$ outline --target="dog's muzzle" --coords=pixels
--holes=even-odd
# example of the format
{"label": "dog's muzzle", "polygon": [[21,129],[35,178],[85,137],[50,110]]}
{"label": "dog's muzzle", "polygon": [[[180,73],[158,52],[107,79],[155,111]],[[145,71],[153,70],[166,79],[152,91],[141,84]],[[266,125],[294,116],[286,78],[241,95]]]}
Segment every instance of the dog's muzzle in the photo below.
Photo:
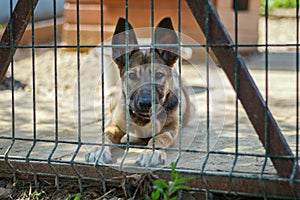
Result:
{"label": "dog's muzzle", "polygon": [[151,109],[152,105],[151,90],[149,95],[149,91],[142,90],[140,93],[140,95],[136,98],[135,103],[135,107],[136,107],[138,112],[143,113],[147,113]]}
{"label": "dog's muzzle", "polygon": [[143,85],[145,86],[139,88],[131,95],[129,108],[130,108],[131,117],[135,120],[136,123],[143,124],[149,123],[151,119],[152,121],[153,115],[153,109],[154,109],[156,133],[159,133],[164,125],[167,115],[164,106],[164,102],[165,98],[159,98],[163,95],[160,95],[156,93],[155,96],[155,105],[153,106],[152,98],[152,94],[151,87],[148,86],[150,85]]}
{"label": "dog's muzzle", "polygon": [[[131,96],[130,101],[131,101],[130,106],[131,111],[135,114],[141,116],[150,118],[151,117],[152,109],[152,94],[151,87],[148,86],[150,85],[145,85],[135,91]],[[154,101],[156,105],[162,105],[162,102],[160,102],[158,94],[156,94],[155,97],[155,101]]]}

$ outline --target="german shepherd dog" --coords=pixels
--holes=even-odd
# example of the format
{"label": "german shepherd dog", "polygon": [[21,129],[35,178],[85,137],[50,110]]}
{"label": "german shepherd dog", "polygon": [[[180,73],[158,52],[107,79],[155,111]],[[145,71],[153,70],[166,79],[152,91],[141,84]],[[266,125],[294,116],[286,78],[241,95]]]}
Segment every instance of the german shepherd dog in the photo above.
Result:
{"label": "german shepherd dog", "polygon": [[[167,156],[165,150],[158,150],[152,151],[152,146],[163,148],[172,146],[175,142],[178,136],[179,122],[179,101],[178,94],[181,93],[182,125],[186,125],[189,120],[192,105],[190,102],[187,90],[183,85],[182,90],[183,91],[179,91],[179,80],[178,75],[173,66],[176,62],[178,58],[178,38],[173,26],[170,17],[163,18],[154,30],[154,50],[150,48],[146,49],[139,48],[137,38],[132,26],[128,23],[127,35],[125,32],[126,21],[122,17],[118,21],[112,40],[112,58],[118,67],[121,80],[120,89],[114,97],[115,104],[110,106],[111,117],[111,121],[109,125],[105,127],[104,139],[107,144],[116,144],[126,142],[126,107],[130,120],[129,127],[130,143],[139,143],[146,140],[149,147],[137,156],[136,164],[142,166],[154,166],[166,163]],[[107,146],[103,147],[97,147],[85,156],[86,161],[90,162],[107,163],[112,163],[111,147]],[[153,131],[151,126],[155,123],[155,138],[152,137]],[[128,58],[128,70],[126,70],[126,61]],[[126,106],[126,94],[129,100]],[[126,38],[129,44],[126,46]],[[154,101],[156,105],[151,105]],[[168,46],[165,44],[172,44]],[[128,57],[126,59],[126,52]],[[155,71],[152,72],[153,67]],[[155,109],[151,108],[155,106]]]}

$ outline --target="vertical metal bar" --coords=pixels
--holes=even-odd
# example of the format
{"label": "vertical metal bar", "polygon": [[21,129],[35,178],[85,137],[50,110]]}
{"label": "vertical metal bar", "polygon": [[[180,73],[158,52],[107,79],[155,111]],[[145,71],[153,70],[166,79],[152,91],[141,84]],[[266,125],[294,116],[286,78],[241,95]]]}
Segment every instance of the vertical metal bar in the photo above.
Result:
{"label": "vertical metal bar", "polygon": [[[269,14],[268,9],[269,11],[268,5],[268,1],[266,1],[265,14],[265,25],[266,29],[265,36],[265,109],[267,113],[268,107],[268,86],[268,81],[269,63],[269,48],[268,43],[269,28],[268,24]],[[265,136],[266,142],[265,140],[266,145],[265,147],[266,153],[266,159],[267,159],[269,152],[269,142],[268,137],[269,139],[268,126],[268,117],[266,114],[265,129]]]}
{"label": "vertical metal bar", "polygon": [[[9,161],[8,162],[9,153],[15,143],[15,96],[14,89],[12,89],[11,98],[12,96],[12,103],[11,107],[12,113],[11,119],[12,117],[12,126],[11,139],[11,143],[8,147],[4,154],[4,156],[5,160],[11,169],[13,176],[14,181],[16,181],[16,171]],[[10,53],[10,55],[11,71],[12,85],[14,82],[14,54],[15,50],[13,38],[14,38],[13,23],[13,22],[14,21],[10,20],[8,25],[10,30],[9,35],[10,40],[9,43],[10,49],[9,47]],[[14,1],[10,0],[10,18],[12,18],[13,14],[13,2]],[[1,83],[1,78],[0,81]]]}
{"label": "vertical metal bar", "polygon": [[[156,107],[155,102],[155,64],[155,50],[156,46],[155,41],[158,39],[156,38],[155,37],[155,33],[154,26],[155,28],[154,20],[155,16],[154,9],[155,3],[154,5],[154,0],[151,0],[151,105],[152,103],[151,115],[152,121],[151,119],[152,125],[152,154],[150,159],[149,162],[153,159],[155,148],[156,139],[155,141],[156,129],[156,125],[155,121],[156,121],[155,111]],[[161,48],[163,47],[159,47],[157,48]]]}
{"label": "vertical metal bar", "polygon": [[[102,111],[101,116],[102,119],[101,124],[101,131],[102,151],[104,150],[105,140],[104,136],[105,128],[105,90],[104,75],[105,71],[104,62],[104,21],[104,11],[103,13],[104,5],[104,0],[101,0],[100,3],[100,30],[101,50],[101,55],[100,59],[101,59],[100,65],[101,69],[101,89],[102,87],[101,94],[101,107]],[[102,179],[103,192],[106,193],[107,191],[105,178],[103,175],[100,171],[98,171]],[[97,166],[98,163],[98,159],[100,158],[97,158],[95,165],[96,164]],[[101,152],[100,155],[101,157],[103,152]]]}
{"label": "vertical metal bar", "polygon": [[34,12],[32,12],[31,19],[32,32],[31,37],[32,41],[31,45],[32,63],[32,97],[33,115],[33,143],[31,147],[26,156],[26,161],[29,161],[29,157],[36,144],[36,125],[37,127],[36,120],[36,84],[35,65],[35,35]]}
{"label": "vertical metal bar", "polygon": [[80,62],[80,52],[81,48],[80,37],[80,7],[79,0],[76,0],[76,24],[77,40],[76,44],[77,48],[77,80],[78,86],[77,90],[78,94],[77,96],[78,102],[77,106],[78,110],[78,117],[77,115],[78,121],[78,127],[77,140],[78,144],[76,149],[71,159],[71,165],[76,174],[78,178],[79,189],[81,193],[83,191],[82,186],[82,179],[81,175],[76,168],[75,165],[74,161],[80,149],[82,144],[81,137],[81,85],[80,80],[81,82],[80,71],[81,67]]}
{"label": "vertical metal bar", "polygon": [[57,148],[58,144],[58,127],[59,129],[58,123],[59,119],[58,112],[58,89],[57,70],[57,24],[56,15],[57,9],[56,0],[53,0],[53,39],[54,45],[53,49],[54,57],[54,95],[55,95],[54,100],[54,107],[55,111],[54,115],[55,119],[55,125],[54,142],[55,140],[54,146],[51,151],[47,160],[48,163],[55,174],[55,185],[58,191],[59,189],[59,175],[57,171],[54,166],[51,165],[52,156],[53,156]]}
{"label": "vertical metal bar", "polygon": [[[103,27],[104,22],[103,9],[104,0],[101,0],[100,7],[100,21],[101,29],[100,27],[101,52],[101,66],[100,64],[101,70],[101,92],[101,106],[102,104],[101,110],[102,108],[101,119],[102,117],[101,126],[102,130],[101,131],[102,149],[103,150],[104,150],[105,140],[104,136],[105,128],[105,91],[104,75],[105,71],[104,62],[104,49],[103,45],[104,39],[104,32]],[[103,151],[99,154],[102,156]],[[97,161],[96,164],[98,163]]]}
{"label": "vertical metal bar", "polygon": [[101,0],[100,5],[100,41],[101,39],[100,48],[101,52],[100,59],[100,64],[101,80],[101,107],[102,111],[101,116],[101,133],[100,131],[101,137],[101,147],[102,145],[101,151],[95,162],[95,166],[99,165],[98,164],[99,159],[103,156],[103,154],[105,146],[105,139],[104,135],[105,129],[105,97],[104,78],[105,69],[104,62],[104,49],[103,44],[104,40],[103,23],[104,23],[103,16],[103,0]]}
{"label": "vertical metal bar", "polygon": [[[58,124],[59,119],[58,112],[58,83],[57,74],[58,76],[57,69],[58,71],[57,66],[57,29],[56,10],[56,0],[53,0],[53,16],[54,14],[53,21],[54,25],[53,30],[54,38],[54,84],[55,100],[54,104],[55,108],[55,146],[52,151],[53,151],[52,154],[53,154],[57,146],[58,140],[58,133],[59,129]],[[51,160],[51,157],[50,158]]]}
{"label": "vertical metal bar", "polygon": [[209,158],[210,152],[210,62],[209,64],[210,55],[209,57],[210,52],[209,45],[211,44],[209,34],[210,27],[209,10],[209,0],[206,0],[205,3],[205,23],[206,29],[205,33],[206,39],[206,80],[207,78],[206,83],[207,87],[206,88],[206,101],[207,117],[206,122],[207,140],[207,159]]}
{"label": "vertical metal bar", "polygon": [[[33,114],[32,113],[33,123],[33,139],[32,137],[33,143],[26,155],[26,159],[27,163],[29,161],[29,157],[36,144],[36,93],[35,74],[35,50],[34,31],[34,12],[31,12],[31,25],[32,29],[31,38],[31,49],[32,67],[32,104],[33,110],[32,108]],[[31,3],[29,8],[28,9],[34,10],[34,4],[33,0],[30,0]]]}
{"label": "vertical metal bar", "polygon": [[235,154],[232,167],[231,168],[230,173],[230,177],[231,183],[234,189],[235,194],[237,191],[237,189],[235,185],[232,180],[232,175],[233,173],[238,160],[239,152],[239,102],[238,98],[239,94],[239,81],[238,70],[239,72],[238,63],[238,46],[239,48],[238,39],[238,0],[233,0],[234,6],[234,41],[235,39],[234,46],[235,51],[234,60],[234,75],[235,81],[234,79],[235,85],[235,94],[236,92],[235,99]]}
{"label": "vertical metal bar", "polygon": [[[238,56],[238,64],[239,68],[238,72],[239,80],[239,88],[243,88],[239,93],[239,98],[260,140],[264,147],[266,146],[265,141],[265,115],[267,114],[269,119],[268,128],[270,133],[268,142],[274,144],[269,147],[269,151],[271,159],[277,172],[280,177],[290,177],[292,171],[294,166],[294,156],[270,110],[266,111],[265,102],[262,97],[244,62],[240,56]],[[211,3],[209,1],[210,19],[210,29],[214,31],[209,32],[211,43],[216,44],[220,44],[220,46],[212,46],[211,48],[220,63],[220,65],[234,88],[235,86],[234,68],[231,66],[235,66],[235,53],[232,47],[233,43]],[[205,0],[186,0],[198,24],[204,33],[206,31],[205,18],[205,11],[203,7]],[[300,173],[299,167],[298,166],[294,177],[299,177]],[[281,158],[278,156],[289,156],[289,158]]]}
{"label": "vertical metal bar", "polygon": [[177,17],[178,19],[178,34],[177,32],[178,38],[177,44],[178,46],[178,50],[177,55],[178,53],[178,72],[179,74],[178,79],[179,87],[178,94],[179,100],[178,115],[179,119],[178,126],[178,137],[179,144],[178,151],[178,155],[175,162],[175,166],[178,163],[182,153],[182,66],[181,47],[181,0],[179,0],[177,1],[178,7],[177,11],[178,13]]}
{"label": "vertical metal bar", "polygon": [[[14,95],[14,91],[12,88],[12,108],[11,106],[12,112],[12,140],[10,146],[9,146],[4,154],[5,160],[8,160],[8,155],[15,142],[15,114]],[[12,79],[14,79],[14,57],[13,59],[14,53],[14,45],[13,36],[14,32],[10,30],[9,34],[10,41],[9,42],[10,49],[9,47],[10,53],[11,73]],[[13,2],[14,1],[10,0],[10,18],[12,18],[13,12]],[[13,30],[13,22],[14,21],[10,20],[7,26],[11,27],[8,29]],[[13,81],[12,82],[13,84]]]}
{"label": "vertical metal bar", "polygon": [[34,142],[31,148],[31,149],[26,157],[30,157],[29,156],[34,147],[36,143],[36,135],[37,129],[36,131],[37,126],[36,121],[36,82],[35,65],[35,26],[34,22],[35,16],[33,11],[32,14],[32,18],[31,22],[32,30],[32,49],[31,47],[32,55],[32,85],[33,89],[32,93],[33,97],[33,136]]}
{"label": "vertical metal bar", "polygon": [[78,97],[78,105],[77,103],[78,111],[78,138],[77,138],[80,145],[81,141],[81,85],[80,68],[81,70],[80,63],[80,54],[81,48],[80,43],[80,11],[79,0],[76,0],[76,22],[77,40],[76,44],[77,48],[77,77],[78,87],[77,85],[78,94],[77,99]]}
{"label": "vertical metal bar", "polygon": [[[235,50],[235,83],[236,87],[235,88],[236,92],[235,101],[235,116],[236,114],[235,123],[236,131],[235,140],[236,138],[235,147],[235,154],[234,165],[235,165],[237,160],[239,149],[238,150],[239,144],[239,107],[238,103],[239,87],[238,88],[239,83],[238,70],[239,70],[238,65],[238,41],[239,43],[238,38],[238,0],[234,0],[235,7],[234,11],[235,23],[235,42],[234,46]],[[235,166],[233,166],[232,170],[233,170]]]}
{"label": "vertical metal bar", "polygon": [[298,166],[299,164],[299,27],[300,29],[299,22],[299,0],[296,0],[296,154],[295,165]]}
{"label": "vertical metal bar", "polygon": [[[12,143],[9,149],[10,150],[13,145],[15,141],[15,100],[14,85],[13,87],[14,81],[14,51],[15,47],[14,46],[13,35],[13,31],[10,31],[10,54],[11,72],[12,92],[12,112]],[[13,11],[13,2],[14,1],[10,0],[10,17],[12,17]],[[11,19],[8,25],[10,26],[10,30],[13,30],[13,23]]]}
{"label": "vertical metal bar", "polygon": [[209,29],[210,24],[209,13],[209,0],[205,0],[204,5],[205,3],[205,9],[203,9],[203,12],[205,12],[205,32],[204,32],[206,40],[205,41],[205,46],[206,52],[205,50],[206,56],[206,84],[206,130],[207,134],[206,145],[207,145],[206,150],[206,154],[205,159],[202,165],[201,172],[201,178],[204,184],[205,184],[206,194],[207,199],[209,198],[210,194],[209,186],[208,185],[207,181],[203,175],[205,170],[206,165],[209,159],[210,153],[210,102],[210,75],[209,65],[210,67],[209,58],[210,58],[209,54],[210,48],[209,50],[210,40],[209,33],[210,27]]}
{"label": "vertical metal bar", "polygon": [[264,191],[264,198],[267,198],[266,187],[264,184],[264,182],[262,180],[264,174],[265,168],[266,168],[269,156],[269,139],[268,122],[268,118],[267,114],[268,108],[268,70],[269,62],[268,64],[269,59],[268,54],[269,56],[268,45],[268,30],[269,6],[269,1],[267,0],[265,6],[265,25],[266,29],[265,36],[265,114],[266,112],[265,119],[265,156],[264,161],[259,178],[260,180],[260,182]]}
{"label": "vertical metal bar", "polygon": [[[33,116],[33,141],[32,145],[29,150],[27,154],[25,159],[31,168],[34,174],[34,176],[35,186],[38,187],[38,178],[34,168],[31,164],[30,162],[30,158],[29,158],[31,153],[35,147],[37,142],[37,125],[36,120],[37,122],[36,115],[37,111],[36,106],[36,83],[35,64],[35,23],[34,25],[35,17],[34,12],[32,12],[31,15],[31,22],[32,32],[31,36],[32,42],[31,50],[32,58],[32,96]],[[34,4],[33,0],[31,0],[31,10],[34,10]]]}
{"label": "vertical metal bar", "polygon": [[126,114],[125,119],[126,117],[126,133],[127,137],[126,144],[126,149],[125,149],[123,157],[120,163],[120,169],[122,169],[124,164],[125,159],[127,156],[129,151],[130,145],[130,134],[129,136],[130,128],[130,120],[129,109],[130,99],[129,94],[130,96],[129,85],[128,86],[129,80],[128,74],[129,66],[129,51],[128,53],[129,47],[129,30],[128,13],[129,15],[128,8],[128,0],[125,0],[125,47],[125,71],[127,73],[125,73],[126,95],[125,93],[126,99],[126,107],[125,105]]}
{"label": "vertical metal bar", "polygon": [[296,142],[295,157],[294,167],[290,178],[290,183],[293,190],[294,194],[296,198],[299,198],[299,187],[298,189],[295,185],[295,175],[297,168],[298,165],[299,167],[299,0],[296,0],[296,123],[296,134],[295,138]]}
{"label": "vertical metal bar", "polygon": [[[101,133],[100,131],[101,137],[101,144],[102,148],[98,158],[97,158],[95,162],[95,166],[97,167],[98,163],[98,161],[102,155],[104,151],[105,145],[105,140],[104,136],[105,128],[105,90],[104,75],[105,71],[104,62],[104,18],[104,11],[103,13],[104,5],[104,0],[101,0],[100,3],[100,41],[101,39],[100,47],[101,53],[100,60],[101,84],[101,107],[102,111],[101,116],[102,119],[101,124]],[[103,174],[100,170],[97,169],[97,171],[101,177],[101,180],[103,188],[103,193],[107,193],[106,180]]]}

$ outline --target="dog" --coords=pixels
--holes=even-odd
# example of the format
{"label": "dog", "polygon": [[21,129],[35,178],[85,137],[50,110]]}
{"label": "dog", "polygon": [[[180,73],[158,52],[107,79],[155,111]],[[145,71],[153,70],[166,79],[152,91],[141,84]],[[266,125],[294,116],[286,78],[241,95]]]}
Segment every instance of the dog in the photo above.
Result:
{"label": "dog", "polygon": [[[146,49],[139,48],[137,39],[133,28],[128,21],[127,34],[126,33],[126,21],[123,17],[118,20],[112,39],[112,59],[118,67],[121,82],[120,86],[113,96],[114,102],[110,107],[111,118],[109,125],[105,127],[104,139],[106,144],[116,144],[126,142],[127,134],[125,133],[129,130],[130,143],[135,143],[140,144],[145,140],[149,148],[137,156],[136,164],[140,166],[155,166],[164,164],[168,158],[164,150],[152,150],[153,145],[160,148],[170,147],[175,143],[178,136],[179,128],[179,104],[181,101],[182,126],[184,127],[188,122],[191,115],[192,107],[186,87],[183,84],[179,92],[179,76],[173,65],[178,61],[178,38],[173,26],[170,18],[166,17],[159,22],[154,31],[154,47]],[[85,158],[87,162],[112,163],[111,146],[96,147],[90,152],[86,154]],[[126,122],[129,117],[129,126],[126,126]],[[178,93],[182,93],[180,99]],[[128,66],[125,65],[128,60]],[[153,129],[155,133],[153,138]],[[125,44],[127,39],[128,45]],[[155,126],[155,130],[151,127]],[[165,44],[172,44],[168,46]]]}

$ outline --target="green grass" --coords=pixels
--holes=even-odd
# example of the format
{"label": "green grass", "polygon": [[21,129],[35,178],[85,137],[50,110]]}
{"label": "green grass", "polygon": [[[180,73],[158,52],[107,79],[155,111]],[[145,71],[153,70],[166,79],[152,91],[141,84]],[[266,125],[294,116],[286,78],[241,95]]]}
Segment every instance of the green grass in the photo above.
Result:
{"label": "green grass", "polygon": [[[268,6],[268,10],[272,10],[280,8],[282,9],[283,8],[296,8],[297,4],[296,5],[296,0],[268,0]],[[265,14],[266,2],[267,0],[261,0],[260,12],[263,16]]]}
{"label": "green grass", "polygon": [[[269,9],[282,8],[295,8],[296,6],[296,0],[268,0],[268,4]],[[266,2],[267,0],[262,0],[261,3],[261,8],[264,9],[266,4]]]}

